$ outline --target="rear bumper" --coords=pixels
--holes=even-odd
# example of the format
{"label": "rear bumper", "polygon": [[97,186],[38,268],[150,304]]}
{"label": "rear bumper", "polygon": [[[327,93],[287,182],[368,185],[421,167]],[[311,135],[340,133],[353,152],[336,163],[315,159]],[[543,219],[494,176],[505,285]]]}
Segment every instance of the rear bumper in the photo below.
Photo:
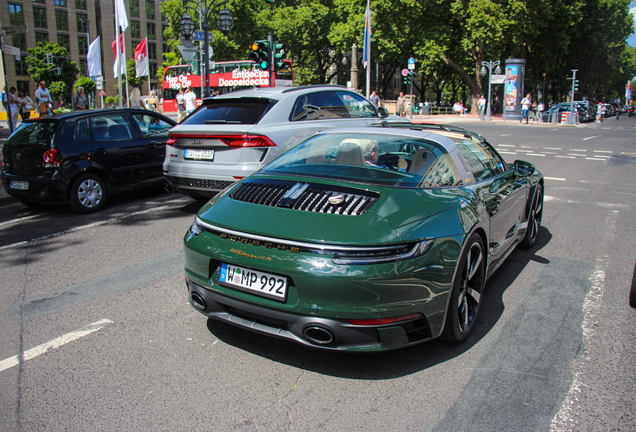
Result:
{"label": "rear bumper", "polygon": [[[33,176],[14,175],[3,172],[0,176],[4,189],[10,195],[20,200],[41,203],[48,203],[67,202],[67,197],[66,188],[61,178],[57,178]],[[10,187],[12,181],[25,181],[29,182],[28,190],[16,189]]]}
{"label": "rear bumper", "polygon": [[236,181],[213,180],[189,178],[166,175],[164,177],[166,188],[168,190],[174,192],[186,194],[193,192],[211,197],[215,195],[222,190],[234,183]]}
{"label": "rear bumper", "polygon": [[382,326],[367,326],[353,325],[345,320],[301,315],[273,309],[220,295],[186,279],[190,304],[201,313],[212,319],[223,321],[244,329],[278,338],[285,339],[310,347],[338,351],[347,351],[370,352],[392,350],[431,340],[430,330],[427,321],[423,318]]}

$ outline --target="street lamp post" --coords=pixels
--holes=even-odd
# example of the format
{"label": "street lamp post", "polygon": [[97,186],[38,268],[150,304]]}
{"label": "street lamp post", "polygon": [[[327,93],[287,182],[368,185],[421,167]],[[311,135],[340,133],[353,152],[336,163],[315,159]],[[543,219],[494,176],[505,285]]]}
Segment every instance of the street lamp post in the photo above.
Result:
{"label": "street lamp post", "polygon": [[[204,79],[203,83],[204,91],[204,97],[210,96],[209,81],[209,31],[208,22],[213,12],[220,7],[224,6],[217,19],[217,28],[226,36],[230,33],[233,27],[234,21],[231,14],[227,8],[227,4],[229,0],[210,1],[204,0],[183,0],[183,6],[186,10],[180,22],[180,34],[188,41],[194,32],[194,23],[187,11],[192,10],[198,11],[203,20],[203,28],[204,38],[203,45]],[[196,6],[188,6],[189,2]]]}
{"label": "street lamp post", "polygon": [[[498,60],[496,61],[491,61],[487,62],[482,60],[482,67],[480,71],[482,77],[485,77],[488,72],[488,92],[487,111],[486,120],[491,121],[491,80],[492,70],[496,65],[495,74],[501,74],[500,61]],[[488,70],[485,69],[488,68]]]}

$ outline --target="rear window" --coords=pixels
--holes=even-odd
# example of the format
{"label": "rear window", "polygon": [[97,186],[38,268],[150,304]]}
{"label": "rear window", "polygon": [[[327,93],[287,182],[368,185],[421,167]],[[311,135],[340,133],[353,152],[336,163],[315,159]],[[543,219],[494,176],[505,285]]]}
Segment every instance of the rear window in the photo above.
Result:
{"label": "rear window", "polygon": [[238,124],[257,124],[260,119],[274,106],[277,101],[268,99],[258,98],[222,99],[216,99],[215,98],[205,100],[204,105],[201,106],[183,121],[182,124],[221,124],[225,123]]}
{"label": "rear window", "polygon": [[38,121],[30,123],[25,123],[16,130],[8,139],[4,145],[41,145],[44,147],[49,147],[53,136],[59,124],[59,121]]}

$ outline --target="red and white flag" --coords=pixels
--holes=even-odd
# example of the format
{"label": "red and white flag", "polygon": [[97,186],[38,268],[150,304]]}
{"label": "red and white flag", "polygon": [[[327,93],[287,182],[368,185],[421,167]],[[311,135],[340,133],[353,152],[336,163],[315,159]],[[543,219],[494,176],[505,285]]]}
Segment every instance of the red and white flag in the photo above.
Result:
{"label": "red and white flag", "polygon": [[136,77],[149,76],[149,67],[147,47],[147,38],[144,38],[136,48],[134,53],[134,57],[136,65]]}
{"label": "red and white flag", "polygon": [[[124,56],[123,57],[124,52],[124,48],[123,33],[120,33],[120,52],[122,60],[121,62],[120,71],[121,74],[124,75],[126,74],[126,64]],[[115,57],[115,62],[113,68],[114,77],[117,78],[119,75],[117,71],[118,58],[117,49],[117,42],[115,39],[112,43],[112,45]]]}

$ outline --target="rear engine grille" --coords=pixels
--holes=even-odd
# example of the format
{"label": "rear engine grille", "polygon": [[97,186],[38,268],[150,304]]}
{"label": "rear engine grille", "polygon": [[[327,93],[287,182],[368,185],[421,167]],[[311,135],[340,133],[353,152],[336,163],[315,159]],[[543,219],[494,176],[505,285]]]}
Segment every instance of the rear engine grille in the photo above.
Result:
{"label": "rear engine grille", "polygon": [[215,190],[222,190],[235,182],[211,180],[197,179],[183,178],[179,177],[169,176],[168,177],[171,183],[176,187],[192,187],[204,189]]}
{"label": "rear engine grille", "polygon": [[345,188],[319,184],[283,181],[247,181],[231,194],[231,198],[246,202],[275,207],[283,207],[297,210],[332,214],[349,215],[353,216],[363,214],[376,202],[379,197],[377,193],[349,188]]}

